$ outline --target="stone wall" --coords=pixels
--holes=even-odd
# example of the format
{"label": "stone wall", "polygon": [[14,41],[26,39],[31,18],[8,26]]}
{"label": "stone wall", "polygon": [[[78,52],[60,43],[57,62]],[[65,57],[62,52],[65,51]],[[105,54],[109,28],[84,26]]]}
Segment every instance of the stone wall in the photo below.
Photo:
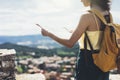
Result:
{"label": "stone wall", "polygon": [[14,49],[9,49],[11,50],[5,49],[0,49],[0,80],[15,80],[15,53],[16,53]]}

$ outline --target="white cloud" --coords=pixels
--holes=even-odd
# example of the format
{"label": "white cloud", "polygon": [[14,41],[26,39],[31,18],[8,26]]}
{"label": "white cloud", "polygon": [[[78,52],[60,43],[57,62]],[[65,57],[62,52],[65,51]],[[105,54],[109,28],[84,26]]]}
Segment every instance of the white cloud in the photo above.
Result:
{"label": "white cloud", "polygon": [[53,3],[56,7],[65,9],[68,8],[72,7],[73,5],[72,4],[72,0],[52,0]]}
{"label": "white cloud", "polygon": [[[38,34],[40,33],[40,29],[34,24],[38,23],[45,27],[47,29],[56,34],[61,36],[63,34],[60,34],[66,32],[66,35],[68,35],[66,31],[62,28],[64,27],[68,27],[67,28],[71,29],[76,27],[79,20],[80,16],[83,10],[84,11],[85,11],[82,3],[78,0],[2,0],[2,1],[0,0],[0,35],[19,35],[34,34]],[[117,12],[113,11],[114,16],[117,22],[118,20],[118,18],[120,18],[119,14],[120,12]],[[57,27],[57,31],[56,29]]]}
{"label": "white cloud", "polygon": [[39,1],[41,0],[38,0],[34,1],[34,2],[36,6],[35,5],[34,9],[39,11],[41,13],[47,13],[48,14],[49,13],[60,12],[72,7],[73,5],[72,4],[72,0],[43,0]]}
{"label": "white cloud", "polygon": [[[4,1],[3,0],[3,4],[0,5],[0,18],[1,18],[0,22],[0,26],[3,26],[1,27],[0,28],[0,35],[16,35],[33,34],[40,33],[40,32],[36,26],[35,27],[35,23],[40,23],[42,25],[47,27],[47,29],[54,30],[55,26],[56,27],[59,29],[64,25],[62,24],[66,25],[66,23],[72,23],[72,19],[74,18],[73,13],[75,13],[74,11],[70,13],[67,11],[70,11],[71,8],[74,7],[73,3],[70,1],[74,1],[72,0],[40,0],[20,0],[22,1],[11,0],[10,2]],[[65,18],[67,19],[64,19]]]}
{"label": "white cloud", "polygon": [[114,22],[120,24],[120,11],[112,11],[112,14]]}

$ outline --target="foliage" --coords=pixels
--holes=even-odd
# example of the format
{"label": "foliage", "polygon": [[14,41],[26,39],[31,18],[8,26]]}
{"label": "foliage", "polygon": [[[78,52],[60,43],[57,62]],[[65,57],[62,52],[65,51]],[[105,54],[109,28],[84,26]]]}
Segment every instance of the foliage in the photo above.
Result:
{"label": "foliage", "polygon": [[[28,57],[33,56],[31,57],[37,58],[43,56],[48,56],[59,55],[64,57],[65,56],[76,56],[77,54],[78,52],[79,54],[79,48],[78,44],[74,44],[76,45],[72,48],[68,48],[63,46],[64,47],[49,49],[43,49],[33,48],[31,47],[18,45],[10,43],[3,43],[5,44],[0,44],[0,48],[3,49],[15,49],[16,51],[16,56],[20,56],[25,57],[23,56],[27,57],[26,56]],[[35,54],[36,55],[31,55],[30,52],[34,52]]]}
{"label": "foliage", "polygon": [[75,53],[73,52],[66,52],[62,50],[58,50],[57,53],[57,55],[62,57],[69,56],[67,57],[75,56]]}
{"label": "foliage", "polygon": [[17,72],[19,73],[23,73],[23,68],[22,70],[21,66],[16,66]]}

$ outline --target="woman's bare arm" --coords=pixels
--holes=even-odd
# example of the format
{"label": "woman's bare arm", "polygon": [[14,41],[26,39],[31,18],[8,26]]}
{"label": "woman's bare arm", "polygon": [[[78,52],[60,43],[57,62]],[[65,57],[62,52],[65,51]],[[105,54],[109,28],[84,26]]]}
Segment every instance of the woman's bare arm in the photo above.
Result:
{"label": "woman's bare arm", "polygon": [[81,36],[84,31],[85,33],[85,31],[89,25],[89,23],[87,15],[88,14],[82,16],[78,25],[74,32],[72,34],[70,38],[68,39],[64,39],[60,38],[53,34],[42,28],[41,31],[41,32],[43,36],[47,36],[51,38],[61,44],[70,48],[73,47],[74,44],[78,41]]}

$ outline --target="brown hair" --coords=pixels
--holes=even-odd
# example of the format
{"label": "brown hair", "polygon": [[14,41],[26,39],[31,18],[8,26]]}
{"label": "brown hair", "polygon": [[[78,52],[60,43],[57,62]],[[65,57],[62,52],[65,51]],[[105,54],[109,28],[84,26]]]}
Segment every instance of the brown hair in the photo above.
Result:
{"label": "brown hair", "polygon": [[91,2],[91,7],[92,5],[92,4],[99,5],[97,6],[101,7],[101,9],[109,11],[110,10],[110,6],[111,0],[90,0]]}

